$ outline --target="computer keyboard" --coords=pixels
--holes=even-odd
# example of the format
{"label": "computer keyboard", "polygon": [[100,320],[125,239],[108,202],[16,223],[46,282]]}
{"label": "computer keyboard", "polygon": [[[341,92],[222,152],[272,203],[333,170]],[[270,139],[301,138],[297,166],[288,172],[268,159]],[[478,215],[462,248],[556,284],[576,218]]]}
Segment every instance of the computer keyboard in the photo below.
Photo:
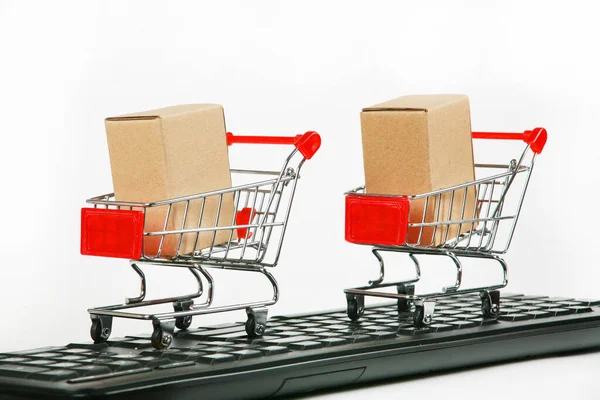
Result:
{"label": "computer keyboard", "polygon": [[262,337],[251,339],[246,336],[243,322],[180,331],[168,350],[154,350],[148,333],[111,339],[106,343],[87,342],[0,354],[0,398],[90,398],[141,399],[166,398],[239,399],[286,395],[325,388],[465,366],[600,346],[600,301],[511,294],[501,295],[501,315],[497,321],[481,318],[481,299],[477,294],[456,296],[437,300],[433,323],[425,328],[414,328],[411,312],[399,312],[395,303],[368,307],[359,321],[351,322],[343,310],[293,316],[277,316],[269,319],[267,330]]}

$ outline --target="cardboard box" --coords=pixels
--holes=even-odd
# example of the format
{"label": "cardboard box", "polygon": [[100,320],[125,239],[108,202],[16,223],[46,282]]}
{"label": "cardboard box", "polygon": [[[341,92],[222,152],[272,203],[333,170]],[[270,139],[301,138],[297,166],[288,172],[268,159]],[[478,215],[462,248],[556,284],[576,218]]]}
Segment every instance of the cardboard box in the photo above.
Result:
{"label": "cardboard box", "polygon": [[[194,104],[177,106],[108,118],[105,122],[115,196],[117,201],[152,202],[169,199],[231,187],[231,179],[223,109],[221,105],[211,104]],[[198,220],[202,212],[202,227],[215,227],[219,197],[215,196],[207,199],[203,212],[201,199],[190,202],[184,226],[185,203],[172,206],[165,230],[168,207],[148,208],[146,214],[145,231],[149,232],[198,227]],[[178,254],[188,254],[194,251],[211,246],[213,239],[213,232],[202,232],[196,241],[196,233],[185,233]],[[231,225],[234,218],[233,195],[226,195],[223,199],[218,226]],[[161,257],[177,255],[180,235],[166,235],[160,253]],[[161,236],[144,238],[144,254],[151,256],[158,254]],[[216,234],[215,245],[227,241],[231,230],[221,230]]]}
{"label": "cardboard box", "polygon": [[[361,118],[366,192],[376,194],[416,195],[475,180],[469,101],[466,95],[412,95],[402,97],[362,109]],[[453,208],[450,212],[450,193],[440,198],[438,218],[434,218],[438,205],[437,199],[429,201],[425,211],[425,200],[419,200],[410,202],[409,223],[421,223],[426,210],[425,222],[460,220],[463,200],[465,204],[465,219],[473,218],[477,195],[472,188],[465,194],[464,190],[455,192]],[[451,225],[442,229],[430,227],[425,228],[419,242],[420,228],[411,228],[408,232],[408,243],[426,246],[437,246],[457,236],[459,231],[459,225]],[[461,233],[471,229],[470,223],[461,226]]]}

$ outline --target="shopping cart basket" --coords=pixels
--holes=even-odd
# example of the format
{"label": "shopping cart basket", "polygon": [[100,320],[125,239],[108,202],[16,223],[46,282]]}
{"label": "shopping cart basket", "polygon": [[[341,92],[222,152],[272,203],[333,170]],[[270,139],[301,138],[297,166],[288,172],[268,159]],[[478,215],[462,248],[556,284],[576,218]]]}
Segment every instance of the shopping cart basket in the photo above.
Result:
{"label": "shopping cart basket", "polygon": [[[371,296],[397,299],[398,312],[402,313],[414,310],[413,319],[416,327],[432,324],[436,298],[464,293],[479,292],[483,317],[489,319],[498,319],[500,312],[500,289],[508,284],[508,266],[501,256],[506,253],[510,245],[537,154],[541,153],[547,139],[547,131],[541,127],[520,134],[487,132],[473,132],[474,139],[486,139],[523,140],[527,145],[518,159],[511,160],[509,164],[475,164],[477,175],[483,171],[488,171],[485,178],[427,193],[409,196],[381,195],[367,194],[363,186],[346,193],[346,214],[345,237],[348,242],[373,246],[372,251],[380,264],[380,276],[366,286],[345,290],[348,317],[355,322],[364,313],[364,296]],[[453,285],[443,288],[441,292],[415,295],[415,284],[422,277],[417,255],[439,255],[449,257],[456,267],[456,280]],[[498,262],[503,272],[502,282],[495,285],[462,289],[462,257],[486,259]],[[384,283],[385,273],[383,254],[387,252],[407,253],[414,264],[416,276],[410,280]],[[374,290],[394,286],[398,294]],[[409,214],[412,205],[418,212]]]}
{"label": "shopping cart basket", "polygon": [[[149,203],[140,203],[116,201],[113,194],[102,195],[86,200],[95,207],[82,209],[81,253],[85,255],[107,256],[131,259],[130,264],[141,280],[141,290],[139,296],[128,298],[122,304],[88,309],[92,320],[91,335],[94,342],[105,342],[110,336],[113,317],[153,320],[152,344],[156,349],[167,348],[172,341],[175,327],[184,330],[188,328],[194,315],[246,309],[247,317],[245,328],[249,336],[261,336],[266,328],[268,306],[276,303],[279,295],[278,283],[267,269],[277,265],[300,170],[306,160],[311,158],[320,147],[321,139],[315,131],[292,137],[244,136],[227,135],[228,144],[240,143],[253,144],[292,144],[296,147],[286,158],[280,171],[245,170],[231,169],[232,174],[243,175],[252,182],[226,189]],[[211,307],[214,295],[214,282],[208,268],[263,274],[272,285],[273,295],[269,300],[215,307]],[[197,291],[188,295],[146,300],[146,279],[141,265],[188,268],[198,285]],[[164,228],[150,231],[145,224],[146,214],[161,209],[165,217]],[[175,311],[149,314],[131,312],[124,310],[172,302]],[[219,221],[221,210],[227,204],[234,204],[233,217],[228,221]],[[198,248],[199,235],[213,235],[210,247]],[[206,300],[201,304],[194,304],[193,299],[203,296],[203,276],[208,284]],[[205,221],[205,208],[217,208],[216,220]],[[176,252],[167,256],[165,242],[176,240]],[[184,252],[190,241],[184,242],[191,235],[196,237],[194,251]],[[154,240],[157,248],[145,249],[146,240]],[[179,210],[177,225],[173,225],[175,210]],[[188,212],[194,207],[201,210],[196,213]],[[220,241],[223,235],[228,239]]]}

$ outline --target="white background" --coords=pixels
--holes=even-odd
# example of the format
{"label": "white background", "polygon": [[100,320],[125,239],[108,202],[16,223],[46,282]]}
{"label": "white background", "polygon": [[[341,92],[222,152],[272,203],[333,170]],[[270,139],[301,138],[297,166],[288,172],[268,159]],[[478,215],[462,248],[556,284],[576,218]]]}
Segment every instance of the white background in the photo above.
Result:
{"label": "white background", "polygon": [[[304,167],[281,261],[275,272],[282,289],[281,300],[270,312],[276,314],[344,307],[343,288],[364,284],[378,274],[376,262],[367,249],[343,241],[343,192],[363,182],[359,112],[365,106],[410,93],[464,93],[470,95],[473,129],[519,131],[543,125],[549,132],[548,146],[538,160],[515,240],[507,259],[511,266],[510,292],[599,298],[600,269],[594,253],[599,220],[595,192],[598,185],[600,62],[597,50],[600,28],[594,3],[441,1],[417,2],[150,2],[0,2],[0,174],[2,182],[0,244],[2,255],[0,294],[2,317],[0,352],[88,339],[89,320],[86,307],[120,302],[139,288],[135,276],[124,261],[79,256],[79,212],[86,198],[112,190],[103,119],[108,116],[182,103],[213,102],[224,104],[228,130],[240,133],[295,134],[310,130],[320,131],[324,142],[320,152]],[[600,385],[595,377],[600,354],[590,354],[510,364],[315,396],[319,398],[361,398],[375,395],[387,397],[431,395],[468,399],[520,397],[532,389],[547,398],[597,398]],[[219,275],[220,303],[267,295],[265,283]],[[150,295],[187,291],[194,287],[186,275],[165,269],[148,271]],[[113,336],[152,331],[150,324],[115,320]],[[443,285],[452,275],[434,265],[423,271],[432,286]],[[245,319],[242,312],[201,318],[206,323]],[[486,278],[485,267],[465,270],[465,277]],[[476,149],[476,160],[485,161],[496,151]],[[245,167],[250,157],[241,156],[231,164]]]}

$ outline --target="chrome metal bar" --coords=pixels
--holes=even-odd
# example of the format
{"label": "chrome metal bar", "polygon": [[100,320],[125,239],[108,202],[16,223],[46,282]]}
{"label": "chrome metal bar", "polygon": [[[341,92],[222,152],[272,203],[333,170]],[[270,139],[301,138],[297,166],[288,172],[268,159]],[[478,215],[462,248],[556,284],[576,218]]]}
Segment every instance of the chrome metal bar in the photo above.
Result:
{"label": "chrome metal bar", "polygon": [[275,176],[279,175],[280,171],[268,171],[260,170],[240,169],[230,169],[231,174],[232,173],[246,174],[261,175],[275,175]]}
{"label": "chrome metal bar", "polygon": [[[152,232],[148,232],[143,235],[147,236],[163,236],[184,233],[207,232],[211,232],[217,230],[226,230],[244,228],[249,228],[260,227],[260,224],[242,224],[244,225],[224,226],[220,226],[204,228],[192,228],[180,230],[181,229],[166,231]],[[283,222],[279,223],[274,223],[262,224],[268,226],[279,226],[283,225]]]}
{"label": "chrome metal bar", "polygon": [[125,303],[128,304],[137,303],[143,301],[145,297],[146,293],[146,280],[145,275],[143,272],[135,263],[131,262],[130,265],[133,270],[137,273],[140,278],[141,283],[140,284],[140,292],[139,296],[135,297],[127,298],[125,299]]}
{"label": "chrome metal bar", "polygon": [[[190,202],[189,200],[185,202],[185,207],[183,216],[182,220],[181,229],[185,229],[187,217]],[[176,256],[179,256],[183,239],[184,234],[180,234],[177,247]]]}

